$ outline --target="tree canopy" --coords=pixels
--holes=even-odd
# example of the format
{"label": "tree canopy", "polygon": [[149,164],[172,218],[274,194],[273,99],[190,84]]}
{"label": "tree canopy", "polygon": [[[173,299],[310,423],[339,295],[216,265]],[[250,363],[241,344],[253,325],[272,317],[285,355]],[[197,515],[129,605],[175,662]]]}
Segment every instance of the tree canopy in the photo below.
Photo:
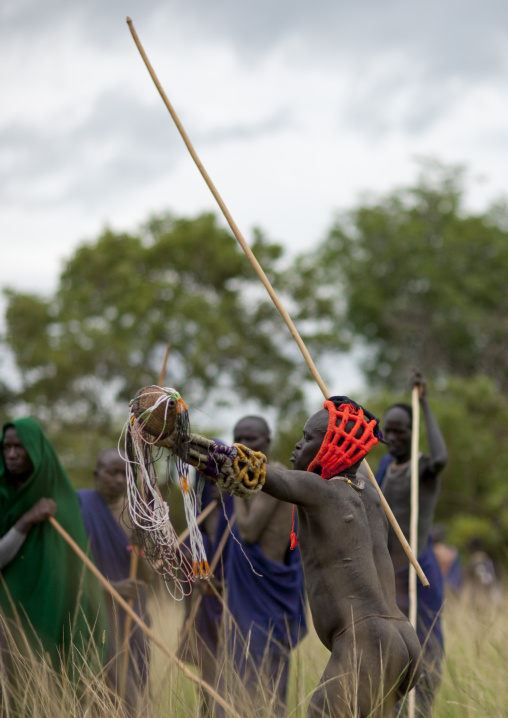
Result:
{"label": "tree canopy", "polygon": [[[110,422],[118,401],[127,402],[141,386],[156,382],[167,342],[172,345],[167,379],[191,402],[201,406],[205,397],[212,397],[217,402],[252,398],[264,404],[288,409],[300,405],[306,369],[291,347],[292,340],[231,233],[219,226],[214,215],[204,214],[190,220],[165,214],[152,218],[137,235],[106,230],[96,241],[81,245],[64,265],[55,295],[46,298],[8,290],[5,341],[11,349],[21,376],[22,387],[15,397],[37,413],[100,426]],[[269,275],[277,277],[277,263],[283,253],[281,246],[271,243],[257,230],[251,247]]]}
{"label": "tree canopy", "polygon": [[[415,365],[434,377],[488,375],[506,392],[508,388],[508,355],[505,350],[505,338],[508,332],[508,293],[505,286],[508,273],[508,210],[505,204],[494,205],[484,213],[467,213],[464,206],[467,175],[463,169],[431,162],[424,164],[419,180],[414,185],[394,191],[376,200],[364,200],[351,210],[339,216],[318,250],[299,259],[299,271],[295,272],[294,296],[302,303],[301,317],[333,320],[336,333],[360,343],[364,350],[364,370],[371,385],[399,388],[404,384],[408,367]],[[310,288],[313,283],[319,287],[319,303]]]}

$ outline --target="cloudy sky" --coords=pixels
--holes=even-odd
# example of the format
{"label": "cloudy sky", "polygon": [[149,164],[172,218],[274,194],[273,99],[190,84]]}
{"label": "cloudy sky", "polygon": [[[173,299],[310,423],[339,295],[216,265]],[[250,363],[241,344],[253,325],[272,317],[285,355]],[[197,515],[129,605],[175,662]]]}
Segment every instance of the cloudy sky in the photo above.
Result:
{"label": "cloudy sky", "polygon": [[2,261],[0,265],[0,285],[45,292],[54,288],[61,262],[79,242],[95,236],[107,223],[117,229],[132,229],[151,212],[167,208],[188,216],[216,205],[191,160],[140,59],[124,19],[130,15],[154,67],[204,163],[241,229],[248,236],[253,225],[260,225],[272,239],[286,243],[293,251],[310,248],[322,238],[338,209],[349,207],[363,191],[383,192],[416,176],[415,156],[430,155],[445,161],[467,163],[473,176],[469,205],[479,209],[506,191],[508,132],[508,5],[507,0],[355,0],[321,0],[312,3],[301,0],[129,0],[2,0],[0,7],[0,156]]}

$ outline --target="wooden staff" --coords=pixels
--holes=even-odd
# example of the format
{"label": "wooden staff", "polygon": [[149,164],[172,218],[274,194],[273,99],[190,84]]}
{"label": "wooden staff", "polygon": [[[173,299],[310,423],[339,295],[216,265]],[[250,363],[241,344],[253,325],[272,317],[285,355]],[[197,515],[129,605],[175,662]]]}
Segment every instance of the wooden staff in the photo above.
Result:
{"label": "wooden staff", "polygon": [[[122,702],[125,698],[125,694],[129,661],[130,653],[130,636],[132,625],[132,617],[128,613],[125,618],[123,644],[122,665],[119,684],[119,695]],[[139,547],[133,544],[130,564],[129,579],[135,580],[137,576],[137,571],[139,556]],[[127,602],[132,610],[134,603],[134,599],[132,598]]]}
{"label": "wooden staff", "polygon": [[[307,364],[312,375],[327,400],[331,396],[291,318],[276,293],[233,218],[196,152],[180,120],[156,75],[136,32],[131,19],[127,16],[126,20],[135,43],[149,73],[181,136],[197,167],[218,204],[234,235],[253,266],[272,300],[285,322],[290,332],[297,344]],[[398,524],[366,461],[364,459],[369,479],[377,489],[380,500],[388,518],[407,555],[409,560],[415,568],[424,585],[428,586],[429,584]]]}
{"label": "wooden staff", "polygon": [[[182,631],[178,645],[177,654],[181,651],[184,641],[189,631],[190,627],[194,621],[203,599],[203,594],[201,593],[197,598],[193,605]],[[219,543],[216,551],[211,561],[210,568],[213,573],[219,561],[236,519],[237,518],[233,515],[230,520]]]}
{"label": "wooden staff", "polygon": [[[199,526],[210,514],[218,504],[218,500],[212,500],[207,506],[196,518],[196,524]],[[186,528],[178,538],[178,546],[182,545],[188,537],[190,533],[190,529]]]}
{"label": "wooden staff", "polygon": [[167,364],[169,357],[171,349],[171,345],[168,343],[166,346],[165,356],[163,362],[160,374],[158,380],[158,387],[162,387],[165,379]]}
{"label": "wooden staff", "polygon": [[[412,388],[412,415],[411,462],[411,504],[410,509],[410,544],[415,556],[418,556],[418,526],[419,504],[419,425],[420,421],[419,406],[419,397],[420,387],[417,385]],[[416,632],[417,626],[417,577],[415,571],[411,565],[409,568],[409,619]],[[415,691],[414,689],[409,693],[408,702],[408,718],[414,718],[416,709],[415,698]]]}
{"label": "wooden staff", "polygon": [[214,700],[222,706],[227,713],[235,718],[242,718],[208,683],[197,676],[181,661],[177,657],[174,653],[170,651],[157,635],[148,627],[114,588],[72,538],[54,518],[49,516],[48,520],[56,530],[63,538],[100,582],[113,598],[150,639],[157,646],[173,661],[188,678],[210,694]]}
{"label": "wooden staff", "polygon": [[[119,697],[123,701],[125,697],[125,693],[130,653],[130,636],[132,625],[132,618],[130,614],[127,614],[124,627],[122,668],[121,668],[119,684]],[[137,575],[138,562],[139,558],[139,547],[133,545],[130,563],[129,579],[135,580]],[[165,354],[158,380],[158,386],[162,387],[165,378],[166,370],[171,348],[169,342],[166,346]],[[134,603],[134,599],[129,599],[128,603],[132,610]]]}

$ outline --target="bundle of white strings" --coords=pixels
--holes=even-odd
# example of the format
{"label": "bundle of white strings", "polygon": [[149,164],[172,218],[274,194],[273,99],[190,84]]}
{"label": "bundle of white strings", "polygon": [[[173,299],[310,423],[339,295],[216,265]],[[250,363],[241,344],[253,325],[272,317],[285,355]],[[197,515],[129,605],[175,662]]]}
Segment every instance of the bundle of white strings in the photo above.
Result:
{"label": "bundle of white strings", "polygon": [[[159,450],[155,446],[157,439],[148,436],[144,430],[145,412],[142,419],[136,417],[131,407],[123,432],[125,451],[128,508],[132,523],[143,532],[148,550],[147,557],[155,570],[162,575],[169,592],[176,600],[180,600],[191,592],[191,583],[197,578],[211,578],[201,533],[196,522],[197,508],[196,496],[188,475],[188,465],[180,460],[176,461],[183,498],[186,519],[189,530],[190,546],[192,564],[186,557],[178,544],[178,537],[171,523],[169,507],[162,497],[157,485],[158,481],[156,467]],[[173,389],[165,389],[166,397],[159,397],[153,407],[158,407],[162,401],[181,396]],[[169,474],[169,462],[165,463]]]}

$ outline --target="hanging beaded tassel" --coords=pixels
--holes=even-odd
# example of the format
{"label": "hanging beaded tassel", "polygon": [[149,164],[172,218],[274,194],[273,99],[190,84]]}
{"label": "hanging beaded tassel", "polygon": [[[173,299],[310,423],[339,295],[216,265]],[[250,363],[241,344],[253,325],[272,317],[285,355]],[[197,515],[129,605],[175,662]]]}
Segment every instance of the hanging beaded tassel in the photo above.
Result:
{"label": "hanging beaded tassel", "polygon": [[[137,539],[145,549],[145,555],[155,570],[163,576],[167,587],[173,597],[179,599],[190,593],[192,582],[197,578],[208,578],[212,576],[207,560],[201,535],[196,522],[197,509],[195,492],[189,479],[189,466],[185,460],[190,431],[187,407],[178,392],[172,388],[162,388],[154,385],[140,390],[130,404],[129,417],[124,428],[127,469],[127,494],[130,517],[137,530]],[[171,434],[180,451],[174,458],[183,498],[186,518],[189,530],[190,548],[192,559],[190,563],[178,545],[178,538],[170,521],[170,511],[157,486],[157,463],[162,457],[162,451],[155,444]],[[166,462],[166,470],[169,476],[169,457]]]}

